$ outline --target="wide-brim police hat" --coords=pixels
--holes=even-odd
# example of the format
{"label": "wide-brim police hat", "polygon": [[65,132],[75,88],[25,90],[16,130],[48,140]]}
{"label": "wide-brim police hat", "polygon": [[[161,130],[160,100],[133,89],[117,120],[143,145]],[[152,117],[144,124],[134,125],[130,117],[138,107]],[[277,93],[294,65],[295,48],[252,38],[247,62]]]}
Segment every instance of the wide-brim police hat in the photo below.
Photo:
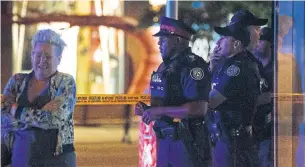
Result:
{"label": "wide-brim police hat", "polygon": [[163,16],[161,16],[160,21],[160,31],[152,36],[163,36],[176,36],[181,37],[185,39],[190,40],[192,36],[193,35],[197,32],[193,30],[193,29],[182,21],[178,20],[177,20]]}
{"label": "wide-brim police hat", "polygon": [[236,39],[237,40],[241,41],[241,42],[246,48],[250,43],[250,35],[248,31],[246,30],[244,26],[239,23],[230,23],[230,24],[224,27],[214,27],[215,32],[220,35],[226,36],[230,36]]}
{"label": "wide-brim police hat", "polygon": [[231,22],[239,22],[247,26],[251,25],[260,26],[266,25],[268,23],[268,19],[259,18],[257,17],[248,10],[246,9],[242,9],[238,11],[233,15],[232,19],[231,17]]}

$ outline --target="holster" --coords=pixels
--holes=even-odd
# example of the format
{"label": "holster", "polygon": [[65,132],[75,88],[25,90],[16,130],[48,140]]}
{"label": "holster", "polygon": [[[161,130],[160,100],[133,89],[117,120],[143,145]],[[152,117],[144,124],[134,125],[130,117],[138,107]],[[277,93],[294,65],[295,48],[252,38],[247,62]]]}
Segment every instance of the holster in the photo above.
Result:
{"label": "holster", "polygon": [[183,120],[179,123],[178,130],[178,135],[179,139],[183,142],[190,156],[195,167],[204,167],[209,165],[210,158],[210,147],[208,139],[208,133],[206,125],[203,119],[199,119],[195,120],[191,120],[191,121],[187,120]]}
{"label": "holster", "polygon": [[179,138],[178,139],[178,134],[176,125],[171,125],[169,126],[163,127],[153,126],[153,128],[157,138],[160,139],[165,139],[167,137],[171,138],[173,140],[178,140]]}
{"label": "holster", "polygon": [[237,142],[239,141],[243,143],[249,141],[251,141],[252,137],[252,125],[248,125],[246,126],[241,124],[235,125],[226,124],[221,122],[221,117],[220,119],[219,111],[212,111],[215,113],[209,112],[208,111],[209,114],[206,120],[207,120],[209,135],[210,141],[212,146],[214,147],[217,141],[222,141],[232,143]]}

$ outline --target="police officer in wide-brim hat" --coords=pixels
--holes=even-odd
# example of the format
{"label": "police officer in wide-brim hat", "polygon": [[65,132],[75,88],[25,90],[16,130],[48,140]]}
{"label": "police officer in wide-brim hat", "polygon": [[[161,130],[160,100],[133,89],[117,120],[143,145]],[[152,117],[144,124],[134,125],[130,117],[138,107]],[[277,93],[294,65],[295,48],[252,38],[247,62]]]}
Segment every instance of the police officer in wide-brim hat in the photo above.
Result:
{"label": "police officer in wide-brim hat", "polygon": [[190,40],[193,34],[194,35],[196,33],[192,28],[183,22],[179,20],[176,20],[171,18],[165,17],[161,17],[160,20],[160,31],[153,35],[154,36],[158,37],[165,36],[177,36],[183,38],[187,40]]}
{"label": "police officer in wide-brim hat", "polygon": [[250,37],[249,33],[244,26],[238,23],[232,23],[225,27],[214,27],[214,31],[222,36],[214,50],[220,55],[223,61],[213,74],[212,81],[212,89],[210,93],[210,98],[209,105],[210,109],[208,112],[208,124],[212,146],[212,155],[213,167],[237,167],[235,166],[249,167],[256,166],[256,161],[257,161],[254,143],[252,141],[252,126],[251,126],[257,98],[260,93],[260,78],[258,72],[257,65],[247,56],[246,49],[250,42]]}
{"label": "police officer in wide-brim hat", "polygon": [[[150,84],[151,92],[151,107],[140,102],[136,104],[135,113],[137,115],[142,116],[142,121],[148,124],[152,121],[155,121],[154,130],[158,139],[157,150],[157,167],[206,167],[210,159],[210,152],[208,143],[206,126],[204,125],[203,118],[207,110],[210,87],[210,77],[208,71],[208,65],[202,58],[192,53],[189,45],[189,41],[195,32],[193,29],[181,21],[161,16],[160,31],[153,36],[159,37],[159,46],[163,62],[152,75]],[[174,121],[174,117],[180,119],[180,122]]]}

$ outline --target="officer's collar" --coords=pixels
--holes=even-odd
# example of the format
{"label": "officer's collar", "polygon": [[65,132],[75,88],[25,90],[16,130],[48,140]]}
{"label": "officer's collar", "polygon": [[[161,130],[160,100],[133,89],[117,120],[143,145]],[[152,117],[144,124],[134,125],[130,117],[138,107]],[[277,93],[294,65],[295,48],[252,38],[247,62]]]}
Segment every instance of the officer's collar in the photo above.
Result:
{"label": "officer's collar", "polygon": [[180,52],[177,52],[173,55],[175,56],[170,57],[169,61],[170,60],[171,61],[183,55],[185,55],[185,53],[190,53],[191,52],[191,48],[189,47],[187,47],[187,48]]}
{"label": "officer's collar", "polygon": [[244,51],[242,51],[238,53],[233,56],[228,58],[223,62],[223,66],[228,66],[226,65],[230,64],[236,60],[241,59],[244,55],[245,57],[246,52]]}
{"label": "officer's collar", "polygon": [[242,51],[238,53],[233,56],[228,58],[227,60],[234,60],[239,58],[246,55],[244,54],[247,54],[247,51]]}

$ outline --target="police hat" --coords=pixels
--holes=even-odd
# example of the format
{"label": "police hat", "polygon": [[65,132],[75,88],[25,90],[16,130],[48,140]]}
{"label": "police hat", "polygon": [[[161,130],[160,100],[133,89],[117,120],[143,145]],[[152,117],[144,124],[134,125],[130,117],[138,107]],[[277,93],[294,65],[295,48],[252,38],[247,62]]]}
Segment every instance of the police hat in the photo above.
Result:
{"label": "police hat", "polygon": [[265,19],[259,18],[253,15],[249,10],[245,9],[240,9],[242,10],[237,11],[233,16],[231,19],[231,22],[239,22],[246,26],[254,25],[257,26],[261,26],[267,24],[268,20],[269,19]]}
{"label": "police hat", "polygon": [[237,40],[241,41],[241,42],[246,48],[250,43],[250,35],[248,31],[239,23],[231,23],[225,27],[214,27],[215,32],[221,35],[226,36],[230,36],[236,39]]}
{"label": "police hat", "polygon": [[273,33],[272,28],[268,27],[265,27],[261,29],[261,33],[262,33],[260,37],[260,40],[265,40],[271,43],[273,43]]}
{"label": "police hat", "polygon": [[192,35],[196,33],[193,29],[183,22],[179,20],[177,20],[170,18],[162,16],[160,20],[160,31],[152,36],[176,36],[181,37],[185,39],[190,40]]}

